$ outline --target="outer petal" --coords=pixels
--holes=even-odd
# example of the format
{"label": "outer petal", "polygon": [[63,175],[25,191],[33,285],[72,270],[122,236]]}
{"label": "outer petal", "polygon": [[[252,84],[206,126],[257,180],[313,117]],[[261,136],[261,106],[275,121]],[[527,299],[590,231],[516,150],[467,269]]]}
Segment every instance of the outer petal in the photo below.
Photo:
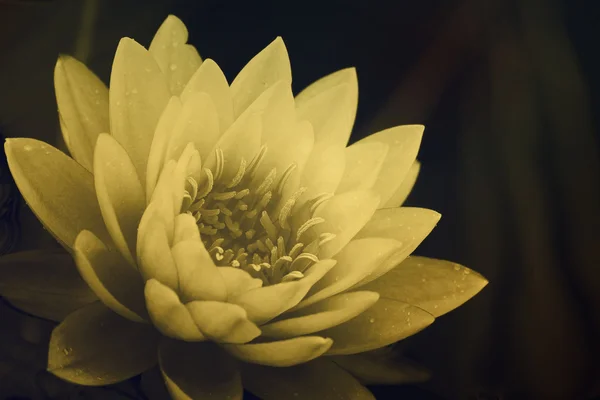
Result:
{"label": "outer petal", "polygon": [[353,190],[367,190],[372,188],[375,183],[381,169],[389,148],[386,144],[380,143],[367,143],[353,145],[345,149],[345,154],[346,164],[343,176],[335,192],[340,193]]}
{"label": "outer petal", "polygon": [[71,314],[53,331],[50,339],[48,361],[48,370],[57,376],[72,383],[91,386],[101,386],[124,381],[148,369],[156,363],[156,352],[159,336],[149,325],[131,322],[119,316],[100,303],[93,303]]}
{"label": "outer petal", "polygon": [[205,337],[195,324],[189,312],[179,299],[175,291],[164,285],[155,279],[151,279],[146,282],[145,291],[146,306],[151,319],[155,327],[166,336],[185,341],[203,341]]}
{"label": "outer petal", "polygon": [[110,122],[110,132],[115,138],[126,150],[136,168],[140,181],[145,183],[146,168],[152,140],[158,120],[171,96],[165,77],[151,54],[139,44],[130,38],[123,38],[120,42],[115,55],[112,68],[109,94]]}
{"label": "outer petal", "polygon": [[226,399],[241,400],[243,396],[243,390],[240,375],[235,362],[229,355],[211,343],[186,343],[170,340],[164,340],[159,347],[159,364],[168,389],[172,398],[176,400],[193,400],[197,399],[216,400]]}
{"label": "outer petal", "polygon": [[423,125],[405,125],[387,129],[368,136],[353,145],[378,142],[387,144],[389,147],[389,151],[383,165],[373,189],[381,196],[381,205],[386,204],[394,194],[401,184],[415,160],[419,149],[424,129]]}
{"label": "outer petal", "polygon": [[61,249],[53,249],[51,250],[39,250],[14,253],[0,257],[0,295],[5,298],[16,307],[26,312],[43,318],[60,321],[72,312],[99,299],[95,295],[81,278],[74,263],[72,256]]}
{"label": "outer petal", "polygon": [[310,289],[308,296],[294,309],[300,309],[347,290],[376,271],[379,266],[385,262],[396,253],[401,247],[401,243],[393,239],[371,238],[366,238],[352,241],[340,252],[336,256],[337,264],[320,280]]}
{"label": "outer petal", "polygon": [[179,95],[191,77],[202,63],[201,58],[194,46],[187,44],[188,36],[188,32],[184,23],[178,18],[170,14],[157,31],[149,47],[149,51],[154,57],[161,70],[167,78],[170,90],[173,95]]}
{"label": "outer petal", "polygon": [[403,339],[416,333],[433,323],[435,317],[419,308],[409,304],[383,298],[380,298],[376,304],[350,321],[332,328],[317,333],[317,334],[333,338],[334,345],[329,349],[328,354],[333,355],[343,355],[359,353],[380,348]]}
{"label": "outer petal", "polygon": [[139,273],[130,266],[118,252],[108,250],[104,244],[92,233],[88,231],[82,231],[78,236],[74,245],[74,255],[77,267],[82,277],[105,305],[121,316],[135,322],[143,322],[147,317],[144,301],[144,286]]}
{"label": "outer petal", "polygon": [[413,188],[416,182],[420,169],[421,165],[419,161],[415,161],[408,171],[404,179],[400,185],[392,195],[389,200],[383,204],[383,208],[390,208],[399,207],[405,202]]}
{"label": "outer petal", "polygon": [[357,378],[362,383],[368,385],[395,385],[424,382],[430,379],[431,373],[426,369],[409,360],[390,356],[385,354],[378,354],[378,351],[372,351],[353,355],[341,356],[331,356],[330,359]]}
{"label": "outer petal", "polygon": [[78,233],[85,229],[92,231],[105,243],[112,243],[110,236],[107,231],[97,202],[94,188],[93,175],[79,164],[55,148],[43,142],[33,139],[20,138],[6,140],[5,147],[8,163],[11,173],[23,197],[34,213],[59,242],[70,250]]}
{"label": "outer petal", "polygon": [[379,202],[379,197],[371,192],[367,191],[353,191],[336,195],[315,210],[314,217],[322,217],[326,222],[317,225],[315,231],[319,233],[331,233],[337,235],[334,239],[326,243],[319,249],[319,258],[325,258],[333,256],[339,252],[361,229],[370,220],[374,213]]}
{"label": "outer petal", "polygon": [[108,90],[104,83],[82,63],[69,56],[60,56],[57,61],[54,72],[54,82],[62,133],[66,144],[73,158],[88,170],[92,170],[94,148],[98,134],[109,131]]}
{"label": "outer petal", "polygon": [[277,37],[275,40],[249,61],[236,77],[231,85],[231,91],[233,100],[234,116],[239,116],[259,95],[273,84],[281,80],[287,81],[291,84],[292,79],[289,59],[286,47],[281,37]]}
{"label": "outer petal", "polygon": [[216,341],[228,343],[246,343],[256,338],[261,334],[261,330],[253,323],[247,319],[247,314],[245,310],[239,306],[234,304],[214,301],[194,301],[186,304],[186,307],[198,327],[205,336]]}
{"label": "outer petal", "polygon": [[298,118],[310,120],[315,130],[315,146],[333,145],[337,147],[345,147],[349,139],[356,114],[358,102],[358,86],[355,68],[348,68],[329,75],[314,83],[299,94],[296,99]]}
{"label": "outer petal", "polygon": [[434,316],[438,317],[456,308],[474,296],[486,286],[488,281],[478,273],[460,265],[452,262],[416,256],[412,256],[378,279],[361,287],[360,289],[378,291],[383,298],[393,299],[414,305],[425,310]]}
{"label": "outer petal", "polygon": [[386,263],[381,264],[378,269],[363,279],[359,284],[364,284],[373,280],[383,275],[400,262],[412,253],[434,228],[442,215],[432,210],[417,208],[404,207],[393,209],[381,209],[376,211],[372,218],[355,237],[357,239],[367,237],[390,237],[402,243],[402,248],[394,255],[393,259],[389,259]]}
{"label": "outer petal", "polygon": [[146,202],[149,203],[156,185],[161,171],[165,163],[166,149],[170,137],[171,137],[174,126],[182,108],[181,100],[177,97],[173,96],[169,101],[158,122],[152,142],[148,160],[146,178]]}
{"label": "outer petal", "polygon": [[302,309],[296,312],[286,314],[285,318],[268,324],[261,327],[262,335],[273,338],[287,338],[309,334],[329,328],[338,325],[347,321],[358,315],[374,304],[380,298],[377,292],[359,292],[345,293],[331,297],[308,307]]}
{"label": "outer petal", "polygon": [[211,59],[206,59],[190,79],[183,91],[180,98],[185,102],[194,93],[205,92],[210,96],[217,110],[219,118],[219,125],[221,132],[226,131],[232,123],[234,119],[233,114],[233,107],[230,88],[226,78],[217,64]]}
{"label": "outer petal", "polygon": [[320,279],[335,265],[336,261],[327,259],[320,261],[309,268],[302,279],[291,282],[286,282],[247,291],[229,301],[241,306],[247,311],[249,319],[258,324],[262,324],[279,315],[299,303],[313,285]]}
{"label": "outer petal", "polygon": [[240,359],[251,363],[269,366],[280,367],[288,367],[309,361],[325,353],[331,347],[332,343],[331,339],[315,336],[305,336],[285,340],[272,342],[251,344],[226,344],[222,345],[229,353]]}
{"label": "outer petal", "polygon": [[106,225],[117,248],[123,256],[131,265],[135,266],[136,239],[138,226],[145,207],[145,195],[133,164],[127,153],[119,143],[111,136],[107,134],[101,134],[96,145],[94,155],[94,181],[99,205]]}
{"label": "outer petal", "polygon": [[351,375],[325,358],[321,357],[313,361],[287,368],[277,368],[248,364],[242,365],[242,378],[245,388],[262,399],[267,400],[294,399],[303,400],[325,399],[332,400],[375,400],[374,396]]}

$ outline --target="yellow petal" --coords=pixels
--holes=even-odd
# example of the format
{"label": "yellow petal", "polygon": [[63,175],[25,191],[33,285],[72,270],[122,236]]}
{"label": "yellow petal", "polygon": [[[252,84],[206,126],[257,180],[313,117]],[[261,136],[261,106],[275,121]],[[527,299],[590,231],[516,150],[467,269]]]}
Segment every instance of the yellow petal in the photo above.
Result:
{"label": "yellow petal", "polygon": [[331,233],[337,235],[334,239],[324,244],[319,250],[319,257],[324,258],[331,257],[338,253],[363,227],[370,220],[374,213],[379,202],[379,197],[370,191],[352,191],[333,196],[333,197],[315,210],[314,217],[322,217],[325,221],[315,227],[315,232],[322,233]]}
{"label": "yellow petal", "polygon": [[159,221],[158,218],[151,218],[148,222],[145,228],[146,233],[142,236],[142,240],[140,244],[140,250],[138,255],[139,261],[139,269],[144,280],[155,279],[166,285],[171,289],[178,290],[179,285],[178,276],[178,271],[170,248],[166,230],[164,224]]}
{"label": "yellow petal", "polygon": [[291,84],[292,79],[289,59],[286,47],[281,37],[278,37],[249,61],[236,77],[231,85],[231,90],[233,102],[234,115],[237,117],[263,92],[275,83],[281,80],[287,81]]}
{"label": "yellow petal", "polygon": [[193,400],[197,399],[216,400],[226,399],[231,400],[242,400],[243,390],[239,371],[234,359],[213,343],[187,343],[171,340],[163,340],[159,347],[159,365],[170,394],[173,400]]}
{"label": "yellow petal", "polygon": [[[36,250],[13,253],[0,257],[0,295],[16,307],[28,313],[39,317],[56,321],[61,321],[72,312],[86,305],[99,300],[82,279],[74,263],[72,256],[61,248],[56,249]],[[51,292],[47,288],[52,288]]]}
{"label": "yellow petal", "polygon": [[174,229],[173,246],[180,242],[185,240],[189,240],[200,241],[200,235],[196,221],[194,217],[190,214],[184,213],[176,216],[174,220]]}
{"label": "yellow petal", "polygon": [[178,97],[173,96],[169,101],[158,122],[151,146],[147,165],[146,182],[146,200],[149,204],[161,171],[165,163],[166,149],[168,141],[172,134],[173,128],[182,108],[182,104]]}
{"label": "yellow petal", "polygon": [[221,178],[226,182],[230,181],[236,174],[239,168],[242,158],[248,163],[256,155],[260,148],[260,139],[262,130],[261,115],[257,114],[251,114],[247,118],[243,117],[238,118],[224,134],[219,139],[208,155],[205,165],[209,169],[214,170],[216,165],[216,156],[215,152],[218,148],[223,151],[224,159],[224,166]]}
{"label": "yellow petal", "polygon": [[16,184],[25,200],[36,216],[55,238],[68,249],[71,249],[78,233],[85,229],[94,233],[105,243],[113,243],[105,226],[96,197],[94,186],[93,175],[79,164],[55,148],[41,141],[26,138],[6,139],[5,150],[9,167]]}
{"label": "yellow petal", "polygon": [[295,312],[285,314],[285,319],[281,319],[277,321],[261,326],[262,335],[267,337],[280,339],[287,338],[309,334],[335,326],[345,322],[360,314],[375,303],[379,297],[378,293],[374,292],[361,291],[361,292],[344,293],[329,298]]}
{"label": "yellow petal", "polygon": [[179,280],[179,293],[183,302],[188,302],[194,300],[209,300],[224,301],[227,297],[227,293],[225,283],[222,276],[219,272],[210,255],[200,240],[186,240],[178,243],[172,249],[172,253],[175,263]]}
{"label": "yellow petal", "polygon": [[424,129],[423,125],[405,125],[387,129],[368,136],[354,144],[372,143],[377,142],[386,144],[390,147],[373,189],[380,195],[381,200],[380,205],[386,204],[401,184],[415,160],[419,149]]}
{"label": "yellow petal", "polygon": [[286,340],[263,343],[249,344],[226,344],[222,345],[224,349],[234,356],[244,361],[256,364],[278,367],[288,367],[309,361],[323,354],[331,347],[332,343],[331,339],[317,336],[305,336]]}
{"label": "yellow petal", "polygon": [[359,353],[380,348],[401,340],[418,332],[433,323],[435,317],[419,308],[409,304],[383,298],[380,298],[377,303],[350,321],[325,330],[316,334],[332,338],[334,343],[327,353],[329,355],[343,355]]}
{"label": "yellow petal", "polygon": [[225,76],[217,64],[211,59],[206,59],[190,79],[183,91],[181,95],[182,101],[186,102],[193,93],[205,92],[210,96],[216,108],[219,118],[219,126],[221,132],[225,132],[230,126],[234,120],[233,113],[233,107],[230,87]]}
{"label": "yellow petal", "polygon": [[366,143],[364,144],[355,144],[345,149],[345,155],[346,163],[343,176],[335,192],[340,193],[353,190],[367,190],[372,188],[375,183],[381,169],[389,148],[388,146],[382,143]]}
{"label": "yellow petal", "polygon": [[156,362],[156,352],[159,336],[151,326],[130,321],[116,314],[99,301],[86,306],[69,315],[64,321],[53,330],[50,340],[48,358],[48,370],[62,379],[75,384],[90,386],[105,386],[126,380],[152,367]]}
{"label": "yellow petal", "polygon": [[379,292],[382,297],[400,301],[414,305],[425,310],[434,316],[438,317],[456,308],[478,293],[487,285],[488,281],[478,273],[460,265],[452,262],[416,256],[411,256],[399,265],[378,279],[361,287],[361,290],[373,290]]}
{"label": "yellow petal", "polygon": [[159,28],[150,44],[149,51],[154,57],[161,70],[166,77],[169,85],[170,90],[173,95],[179,95],[195,71],[199,68],[202,63],[201,58],[194,46],[186,43],[188,39],[188,32],[184,23],[178,18],[173,15],[169,15]]}
{"label": "yellow petal", "polygon": [[144,210],[145,204],[144,193],[136,172],[135,168],[123,147],[111,136],[107,134],[101,134],[98,138],[94,153],[94,181],[99,205],[106,225],[117,248],[123,256],[131,265],[135,265],[136,240],[138,225]]}
{"label": "yellow petal", "polygon": [[81,62],[69,56],[60,56],[57,61],[54,72],[54,83],[63,137],[72,157],[89,171],[92,171],[93,153],[98,134],[109,131],[108,90],[105,84]]}
{"label": "yellow petal", "polygon": [[398,241],[392,239],[376,238],[364,238],[366,239],[353,240],[338,253],[335,257],[337,264],[318,282],[312,287],[308,295],[295,309],[300,309],[347,290],[376,271],[378,267],[397,252],[401,245]]}
{"label": "yellow petal", "polygon": [[421,165],[419,161],[415,161],[408,171],[404,179],[400,185],[385,204],[384,203],[382,208],[389,208],[400,207],[404,203],[411,192],[416,182],[420,169]]}
{"label": "yellow petal", "polygon": [[345,148],[336,146],[321,146],[319,147],[313,146],[303,169],[300,181],[300,186],[308,188],[300,199],[298,205],[322,193],[335,193],[343,177],[346,163],[345,154]]}
{"label": "yellow petal", "polygon": [[322,260],[310,267],[306,272],[304,278],[291,282],[284,282],[247,291],[229,301],[241,306],[247,311],[249,319],[260,325],[272,319],[298,304],[314,284],[320,279],[335,265],[335,260]]}
{"label": "yellow petal", "polygon": [[218,270],[223,277],[227,290],[228,299],[232,299],[247,291],[261,287],[264,282],[260,279],[254,278],[248,273],[240,268],[230,267],[219,267]]}
{"label": "yellow petal", "polygon": [[384,209],[377,210],[371,219],[355,237],[356,239],[372,237],[392,238],[403,244],[394,255],[384,263],[380,264],[379,267],[354,287],[357,287],[371,281],[383,275],[411,254],[433,229],[439,220],[441,215],[433,210],[407,207]]}
{"label": "yellow petal", "polygon": [[315,144],[319,147],[324,145],[328,146],[332,145],[336,147],[346,147],[355,119],[358,102],[358,84],[355,68],[348,68],[329,75],[314,83],[299,94],[296,99],[298,118],[309,120],[315,129]]}
{"label": "yellow petal", "polygon": [[152,141],[159,118],[168,102],[171,95],[165,77],[151,54],[139,44],[130,38],[123,38],[119,43],[113,63],[109,90],[110,132],[125,149],[129,155],[137,171],[140,181],[145,184],[145,177],[149,153]]}
{"label": "yellow petal", "polygon": [[235,304],[213,301],[193,301],[185,305],[200,331],[206,336],[211,339],[219,342],[240,344],[249,342],[257,337],[261,334],[261,330],[253,323],[247,319],[247,314],[243,308]]}
{"label": "yellow petal", "polygon": [[104,244],[92,233],[88,231],[82,231],[78,236],[74,245],[74,256],[77,267],[82,277],[102,302],[108,307],[121,316],[135,322],[144,322],[147,317],[144,301],[144,284],[138,272],[132,268],[118,252],[108,250]]}
{"label": "yellow petal", "polygon": [[191,94],[184,102],[181,112],[177,118],[167,145],[166,150],[165,160],[177,160],[188,143],[193,143],[196,149],[199,151],[201,158],[205,158],[217,142],[221,136],[217,111],[212,100],[208,94],[201,92]]}
{"label": "yellow petal", "polygon": [[164,285],[155,279],[151,279],[146,282],[144,294],[148,313],[155,327],[165,336],[180,340],[192,342],[205,340],[205,337],[195,324],[188,310],[181,302],[175,291]]}
{"label": "yellow petal", "polygon": [[323,356],[312,361],[291,367],[284,368],[268,367],[252,364],[242,364],[242,378],[245,388],[261,399],[266,400],[295,399],[299,400],[332,399],[375,400],[374,396],[351,375]]}

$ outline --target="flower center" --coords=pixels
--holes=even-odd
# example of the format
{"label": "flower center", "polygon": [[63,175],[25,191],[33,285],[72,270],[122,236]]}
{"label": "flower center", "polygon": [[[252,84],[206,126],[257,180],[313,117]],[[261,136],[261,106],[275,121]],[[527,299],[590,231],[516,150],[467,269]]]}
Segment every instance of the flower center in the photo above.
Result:
{"label": "flower center", "polygon": [[256,278],[263,280],[264,286],[303,278],[305,270],[318,261],[319,247],[336,236],[329,233],[315,235],[310,228],[325,221],[314,215],[317,206],[331,198],[331,194],[318,195],[292,212],[297,200],[307,188],[301,187],[286,199],[283,193],[290,177],[296,168],[296,164],[291,164],[278,178],[275,167],[266,174],[256,174],[268,150],[264,145],[249,164],[242,158],[236,174],[232,179],[226,180],[222,177],[225,163],[222,149],[215,149],[216,163],[214,169],[204,168],[198,181],[189,175],[186,182],[182,211],[195,216],[202,240],[217,266],[229,266],[243,269]]}

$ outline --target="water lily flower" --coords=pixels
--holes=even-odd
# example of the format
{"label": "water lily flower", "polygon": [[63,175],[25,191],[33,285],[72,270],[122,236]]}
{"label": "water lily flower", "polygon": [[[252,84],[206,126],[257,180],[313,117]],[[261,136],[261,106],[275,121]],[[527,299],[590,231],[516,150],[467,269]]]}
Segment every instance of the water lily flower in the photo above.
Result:
{"label": "water lily flower", "polygon": [[[48,144],[29,138],[9,139],[4,146],[10,169],[22,196],[46,228],[68,252],[38,251],[5,256],[0,267],[0,293],[24,311],[61,321],[51,336],[47,369],[62,379],[82,385],[106,385],[128,379],[158,364],[170,395],[175,399],[241,399],[244,388],[265,399],[374,398],[361,382],[377,382],[377,376],[359,367],[367,353],[415,334],[480,291],[488,283],[481,275],[452,262],[409,256],[439,221],[440,215],[429,209],[400,207],[414,184],[420,167],[416,157],[424,127],[417,125],[392,127],[347,146],[357,109],[358,95],[356,71],[350,67],[324,77],[294,96],[291,89],[291,70],[285,43],[279,37],[249,61],[230,84],[214,60],[202,60],[193,46],[187,44],[188,30],[180,20],[170,15],[158,30],[148,50],[130,38],[123,38],[116,49],[109,89],[81,63],[69,56],[59,56],[55,71],[55,87],[62,133],[72,158]],[[390,367],[381,368],[383,381],[392,382]]]}

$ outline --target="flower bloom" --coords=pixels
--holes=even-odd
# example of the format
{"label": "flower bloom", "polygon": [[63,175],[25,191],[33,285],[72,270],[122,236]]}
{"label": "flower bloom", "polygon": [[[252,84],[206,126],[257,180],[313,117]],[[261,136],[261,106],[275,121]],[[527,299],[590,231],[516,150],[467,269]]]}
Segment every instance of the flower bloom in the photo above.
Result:
{"label": "flower bloom", "polygon": [[[210,59],[203,60],[187,42],[187,30],[181,21],[170,15],[156,34],[148,50],[129,38],[121,39],[114,60],[109,89],[81,63],[69,57],[60,57],[55,68],[55,87],[63,136],[73,159],[44,142],[23,138],[7,140],[6,153],[14,179],[32,210],[75,260],[76,269],[59,253],[18,254],[5,258],[1,271],[0,292],[17,306],[35,314],[62,320],[51,336],[48,369],[63,379],[86,385],[104,385],[122,381],[149,369],[157,362],[173,399],[240,399],[243,387],[266,399],[305,398],[374,398],[360,383],[367,381],[359,364],[363,353],[382,348],[419,331],[481,290],[488,282],[478,274],[450,262],[409,256],[434,227],[441,215],[428,209],[400,207],[416,180],[420,164],[415,160],[423,131],[422,125],[401,126],[381,131],[347,147],[357,107],[358,93],[355,69],[344,69],[323,78],[293,97],[289,59],[281,37],[257,54],[229,84],[218,65]],[[71,274],[76,270],[87,286]]]}

